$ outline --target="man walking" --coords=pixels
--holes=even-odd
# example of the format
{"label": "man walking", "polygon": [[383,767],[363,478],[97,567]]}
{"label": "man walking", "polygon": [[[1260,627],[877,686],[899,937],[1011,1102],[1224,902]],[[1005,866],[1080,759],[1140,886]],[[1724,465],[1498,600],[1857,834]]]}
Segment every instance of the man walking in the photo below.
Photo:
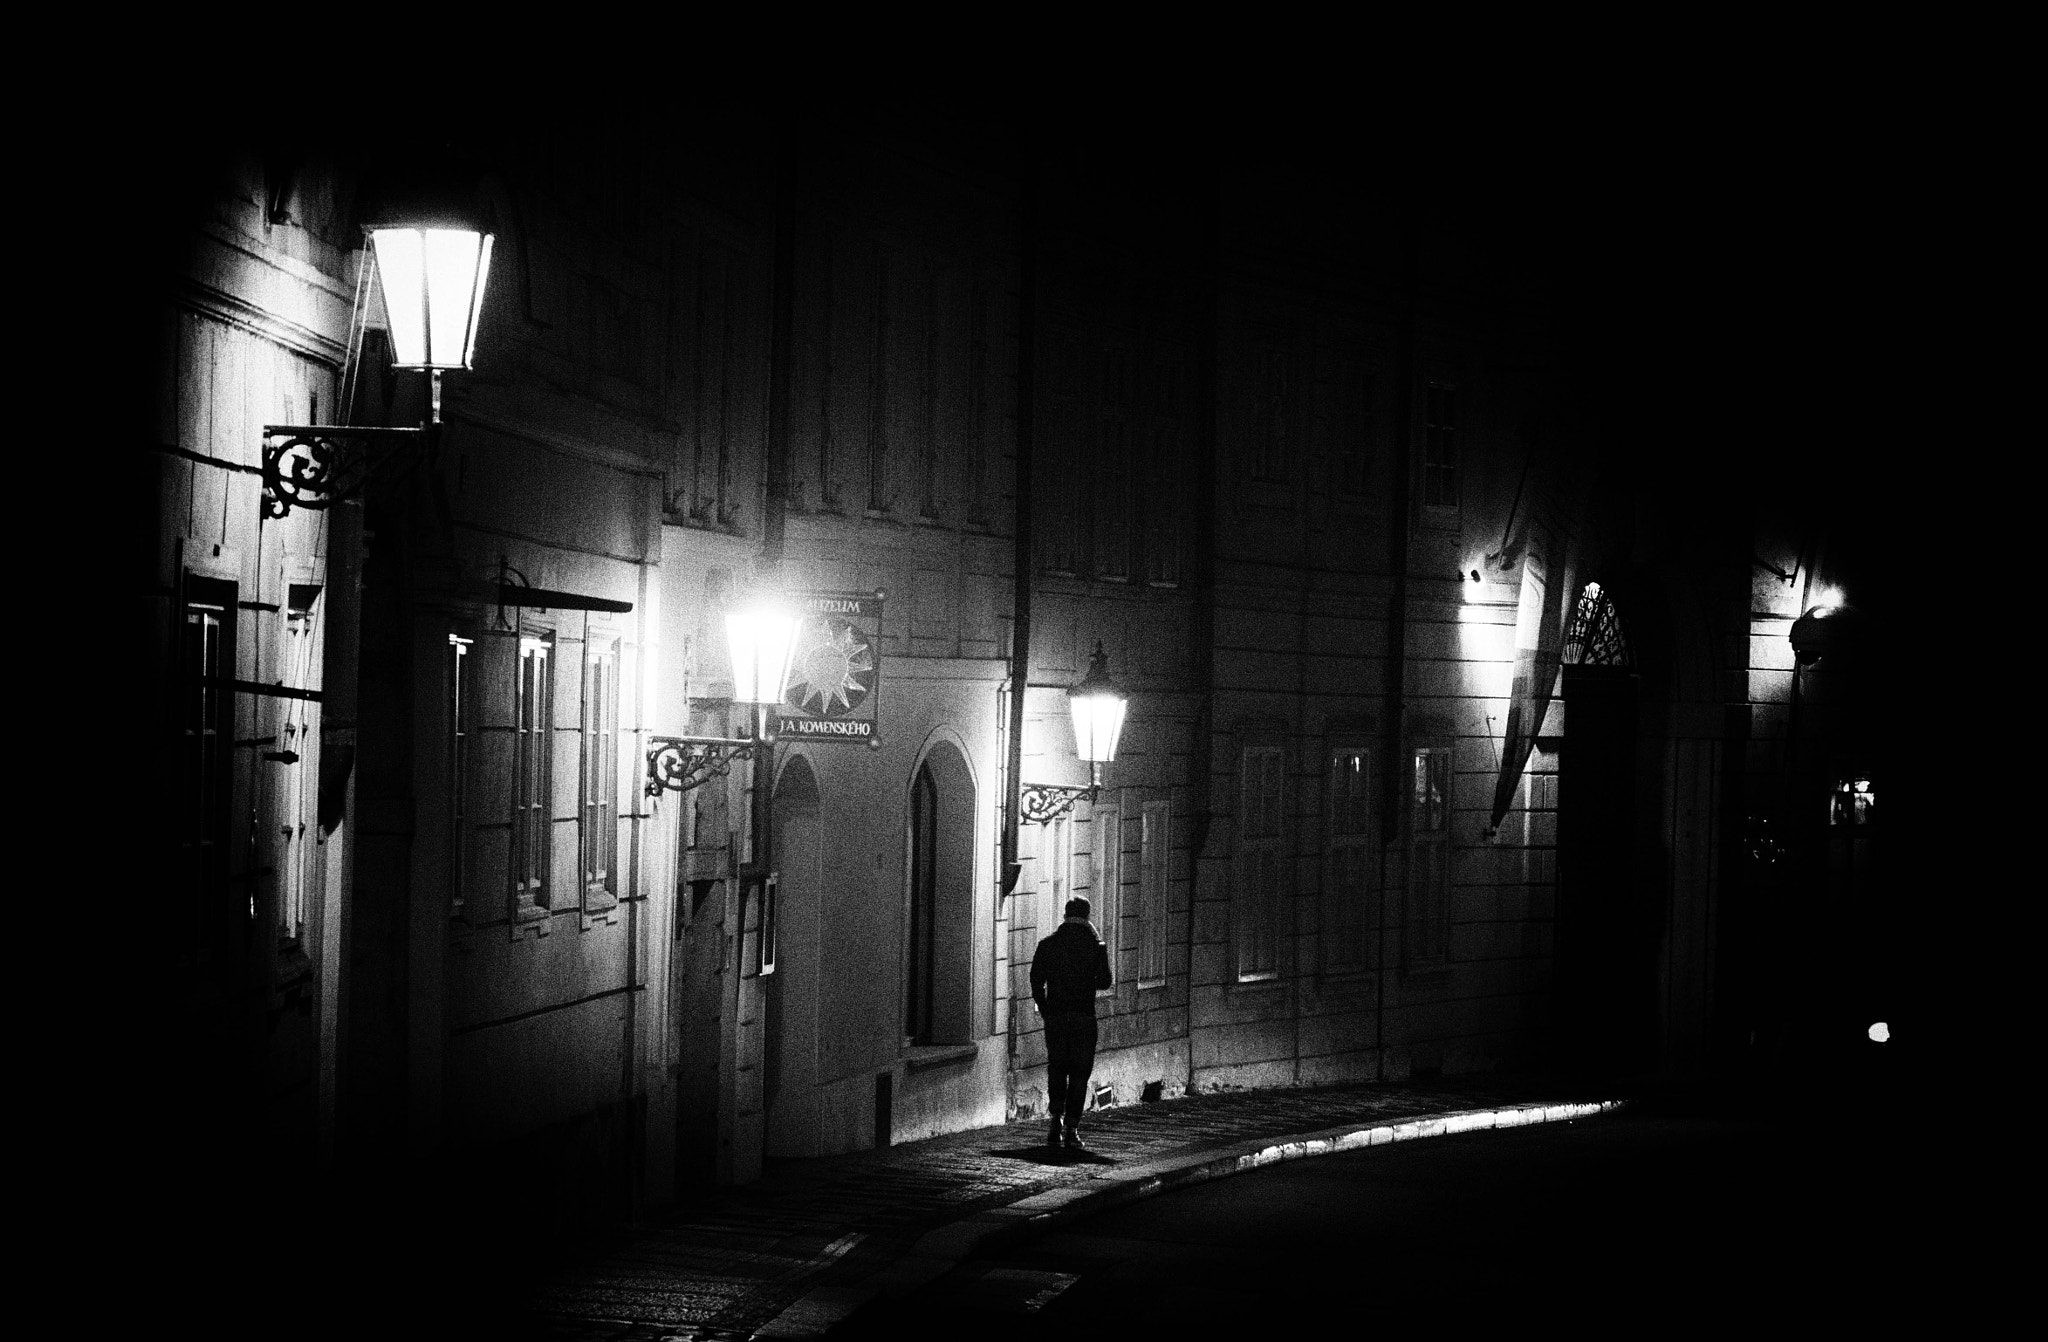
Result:
{"label": "man walking", "polygon": [[1098,1036],[1094,993],[1111,986],[1112,980],[1105,944],[1090,922],[1091,904],[1084,896],[1067,900],[1062,925],[1039,942],[1031,962],[1030,979],[1033,997],[1044,1022],[1048,1063],[1049,1145],[1074,1150],[1083,1149],[1077,1123],[1087,1092]]}

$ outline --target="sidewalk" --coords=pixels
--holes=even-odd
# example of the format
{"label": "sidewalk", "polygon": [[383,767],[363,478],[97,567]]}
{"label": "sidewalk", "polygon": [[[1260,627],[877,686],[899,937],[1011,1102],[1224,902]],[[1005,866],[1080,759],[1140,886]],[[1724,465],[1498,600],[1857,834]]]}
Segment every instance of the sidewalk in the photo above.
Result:
{"label": "sidewalk", "polygon": [[1407,1083],[1204,1095],[1108,1109],[1084,1119],[1085,1153],[1047,1149],[1043,1120],[1031,1120],[841,1156],[773,1163],[762,1181],[697,1198],[535,1282],[529,1304],[538,1336],[553,1342],[637,1342],[820,1336],[865,1303],[930,1282],[975,1251],[1012,1243],[1109,1206],[1281,1160],[1447,1133],[1570,1119],[1612,1109],[1630,1094],[1628,1087],[1514,1076],[1476,1076]]}

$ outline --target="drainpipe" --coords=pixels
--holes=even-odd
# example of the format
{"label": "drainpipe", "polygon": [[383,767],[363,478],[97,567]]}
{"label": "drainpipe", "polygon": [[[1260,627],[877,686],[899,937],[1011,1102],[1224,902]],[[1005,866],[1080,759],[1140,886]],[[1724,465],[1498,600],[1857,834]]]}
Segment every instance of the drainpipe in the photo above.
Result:
{"label": "drainpipe", "polygon": [[1020,206],[1017,397],[1014,473],[1013,629],[1008,701],[1004,808],[1000,860],[1001,894],[1008,897],[1022,872],[1019,857],[1019,816],[1025,700],[1030,666],[1032,530],[1035,418],[1036,290],[1038,279],[1038,179],[1035,159],[1028,148],[1023,168]]}
{"label": "drainpipe", "polygon": [[1411,464],[1415,363],[1415,330],[1417,243],[1414,220],[1405,218],[1400,225],[1401,266],[1396,357],[1396,423],[1397,449],[1394,453],[1394,515],[1389,544],[1395,588],[1389,619],[1389,664],[1385,713],[1389,746],[1384,773],[1376,932],[1378,944],[1375,1003],[1376,1079],[1385,1081],[1384,1003],[1387,973],[1386,932],[1387,870],[1391,846],[1398,840],[1405,775],[1405,646],[1410,584],[1409,537],[1412,496]]}
{"label": "drainpipe", "polygon": [[[791,397],[795,276],[797,126],[794,116],[781,120],[776,131],[769,383],[769,415],[762,542],[756,575],[780,586],[791,469]],[[773,765],[772,746],[756,754],[750,770],[752,782],[750,857],[755,873],[764,880],[771,864]],[[771,708],[756,711],[755,740],[763,739],[768,729]]]}
{"label": "drainpipe", "polygon": [[[780,589],[789,486],[791,365],[793,343],[796,127],[794,117],[778,122],[774,144],[775,172],[767,433],[761,546],[755,561],[755,581]],[[730,1050],[736,1068],[729,1096],[735,1107],[728,1127],[721,1123],[721,1183],[742,1183],[760,1177],[758,1154],[741,1164],[739,1087],[737,1067],[742,1057],[742,1022],[747,1016],[746,921],[750,891],[757,891],[756,936],[764,934],[772,859],[773,746],[766,743],[773,706],[754,706],[751,711],[755,750],[749,763],[748,856],[738,867],[736,897],[729,901],[732,1034],[721,1046]],[[765,1127],[759,1136],[765,1148]]]}
{"label": "drainpipe", "polygon": [[[1197,706],[1191,755],[1194,765],[1189,781],[1190,865],[1194,881],[1199,882],[1200,858],[1207,850],[1214,808],[1213,767],[1215,738],[1218,481],[1222,463],[1217,419],[1223,282],[1216,196],[1212,194],[1203,218],[1199,278],[1207,286],[1198,335],[1196,377],[1194,392],[1196,448],[1190,531],[1193,599],[1190,615],[1190,676]],[[1196,1066],[1190,1028],[1182,1093],[1195,1094]],[[1193,890],[1183,931],[1191,947],[1195,940]]]}
{"label": "drainpipe", "polygon": [[759,567],[765,576],[778,576],[783,555],[785,518],[789,489],[791,430],[790,398],[795,275],[796,129],[793,117],[778,124],[776,146],[769,382],[769,416],[766,470],[766,491]]}

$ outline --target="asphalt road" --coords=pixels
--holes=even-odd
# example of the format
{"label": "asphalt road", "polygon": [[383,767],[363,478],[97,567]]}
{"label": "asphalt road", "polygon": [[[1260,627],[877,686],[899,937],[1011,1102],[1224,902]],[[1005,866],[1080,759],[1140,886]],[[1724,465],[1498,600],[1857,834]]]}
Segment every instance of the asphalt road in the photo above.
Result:
{"label": "asphalt road", "polygon": [[1159,1337],[1367,1335],[1392,1322],[1461,1337],[1504,1327],[1613,1334],[1733,1328],[1765,1332],[1863,1329],[1891,1333],[1925,1305],[1941,1236],[1924,1215],[1923,1147],[1854,1105],[1814,1105],[1777,1113],[1698,1098],[1651,1103],[1575,1123],[1460,1135],[1293,1162],[1167,1194],[1089,1218],[1006,1254],[970,1260],[914,1296],[858,1314],[842,1332],[855,1337]]}

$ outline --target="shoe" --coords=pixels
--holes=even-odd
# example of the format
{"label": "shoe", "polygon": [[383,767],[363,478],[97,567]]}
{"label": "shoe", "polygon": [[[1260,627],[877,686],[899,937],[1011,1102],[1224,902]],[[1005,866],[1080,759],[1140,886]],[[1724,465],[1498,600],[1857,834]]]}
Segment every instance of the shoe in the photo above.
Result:
{"label": "shoe", "polygon": [[1078,1151],[1087,1149],[1076,1128],[1069,1128],[1064,1132],[1063,1143],[1065,1149],[1071,1151]]}
{"label": "shoe", "polygon": [[1050,1129],[1046,1143],[1048,1147],[1059,1148],[1062,1143],[1062,1136],[1061,1129],[1058,1123],[1054,1123]]}

